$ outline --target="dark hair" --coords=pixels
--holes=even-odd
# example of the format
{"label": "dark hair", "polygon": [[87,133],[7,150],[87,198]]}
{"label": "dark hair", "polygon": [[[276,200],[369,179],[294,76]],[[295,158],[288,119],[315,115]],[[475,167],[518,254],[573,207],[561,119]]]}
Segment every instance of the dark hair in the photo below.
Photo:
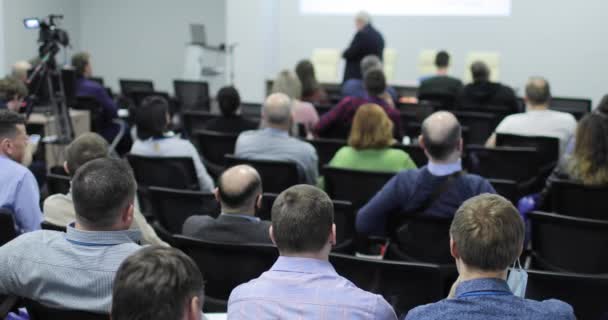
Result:
{"label": "dark hair", "polygon": [[608,117],[608,94],[604,95],[595,110],[595,111],[601,114],[607,115]]}
{"label": "dark hair", "polygon": [[72,195],[76,216],[78,222],[88,227],[102,229],[112,226],[120,216],[125,208],[133,202],[136,187],[136,183],[132,172],[130,168],[123,160],[107,158],[100,158],[88,162],[78,169],[75,173],[72,180]]}
{"label": "dark hair", "polygon": [[24,117],[15,112],[5,109],[0,109],[0,138],[14,138],[18,133],[17,129],[17,125],[25,125],[25,121]]}
{"label": "dark hair", "polygon": [[156,246],[149,246],[139,250],[124,260],[118,269],[114,280],[111,315],[112,320],[159,320],[180,319],[184,318],[184,311],[189,308],[191,299],[197,297],[202,301],[204,294],[204,286],[203,277],[198,267],[192,259],[178,249]]}
{"label": "dark hair", "polygon": [[459,255],[466,265],[485,271],[503,271],[518,258],[523,247],[525,229],[523,221],[518,211],[511,202],[498,195],[490,194],[482,194],[465,201],[456,212],[450,228],[450,233],[455,243]]}
{"label": "dark hair", "polygon": [[383,70],[378,68],[374,68],[365,73],[364,77],[364,81],[365,87],[370,96],[378,96],[382,94],[386,89],[386,79]]}
{"label": "dark hair", "polygon": [[449,66],[450,55],[444,50],[437,52],[435,59],[435,66],[439,68],[445,68]]}
{"label": "dark hair", "polygon": [[461,125],[457,122],[447,133],[444,138],[438,141],[431,138],[432,135],[429,131],[428,125],[424,121],[420,132],[423,138],[424,144],[426,150],[430,155],[433,159],[444,160],[458,148],[461,137]]}
{"label": "dark hair", "polygon": [[255,175],[253,178],[242,181],[235,190],[226,190],[232,188],[226,188],[224,180],[224,174],[222,174],[218,180],[218,190],[222,203],[230,208],[239,209],[256,201],[255,196],[261,192],[262,188],[262,182],[259,176]]}
{"label": "dark hair", "polygon": [[137,128],[137,135],[139,139],[144,140],[151,138],[162,137],[168,125],[166,116],[169,109],[169,104],[167,100],[160,96],[149,96],[144,99],[141,104],[136,110],[135,121]]}
{"label": "dark hair", "polygon": [[480,61],[476,61],[471,65],[471,69],[472,77],[474,82],[482,82],[489,81],[490,71],[488,67],[484,62]]}
{"label": "dark hair", "polygon": [[235,114],[236,110],[240,107],[241,102],[239,93],[233,86],[227,86],[220,89],[217,95],[217,99],[219,106],[221,112],[223,116],[229,116]]}
{"label": "dark hair", "polygon": [[296,66],[295,70],[298,77],[301,83],[302,87],[302,97],[309,97],[313,95],[320,87],[315,75],[314,65],[308,60],[301,60]]}
{"label": "dark hair", "polygon": [[85,52],[81,52],[77,53],[72,56],[71,63],[75,70],[76,76],[81,78],[84,77],[84,74],[86,67],[89,63],[90,57],[89,53]]}
{"label": "dark hair", "polygon": [[18,79],[14,77],[6,77],[0,81],[0,99],[7,101],[14,100],[15,96],[23,98],[27,96],[28,90],[24,83]]}
{"label": "dark hair", "polygon": [[608,183],[608,121],[607,116],[599,113],[589,113],[580,120],[577,126],[575,147],[571,157],[568,162],[567,169],[573,179],[579,180],[588,185],[600,185]]}
{"label": "dark hair", "polygon": [[69,144],[66,151],[66,161],[69,174],[73,176],[77,170],[83,165],[88,162],[95,159],[107,157],[109,156],[109,146],[107,141],[102,137],[96,133],[88,132],[81,135]]}
{"label": "dark hair", "polygon": [[320,251],[326,244],[331,231],[334,217],[333,210],[333,205],[330,199],[325,192],[315,187],[308,185],[296,185],[287,189],[280,194],[275,201],[272,207],[271,216],[274,239],[279,250],[284,253],[293,253],[316,252]]}
{"label": "dark hair", "polygon": [[525,89],[526,99],[532,104],[536,105],[540,105],[547,104],[550,100],[551,96],[550,87],[548,81],[543,78],[539,77],[532,77],[528,82]]}

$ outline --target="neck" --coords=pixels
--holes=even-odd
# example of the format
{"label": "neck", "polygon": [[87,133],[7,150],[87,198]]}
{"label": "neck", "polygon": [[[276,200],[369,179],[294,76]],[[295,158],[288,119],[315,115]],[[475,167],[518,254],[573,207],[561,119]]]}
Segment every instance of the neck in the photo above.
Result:
{"label": "neck", "polygon": [[442,160],[435,159],[433,158],[429,158],[429,161],[435,164],[440,164],[444,165],[456,163],[461,159],[461,155],[460,152],[456,152],[447,158]]}
{"label": "neck", "polygon": [[478,279],[489,278],[493,278],[505,280],[507,279],[507,270],[497,271],[492,271],[472,270],[468,268],[462,268],[461,266],[459,273],[459,277],[461,281],[465,281]]}
{"label": "neck", "polygon": [[437,71],[437,75],[447,75],[448,73],[448,69],[446,68],[438,68]]}
{"label": "neck", "polygon": [[103,228],[97,227],[90,227],[83,224],[77,221],[75,223],[75,229],[83,231],[97,232],[116,231],[122,231],[127,229],[120,227],[116,225],[115,225],[108,227]]}
{"label": "neck", "polygon": [[527,106],[527,110],[537,111],[540,110],[546,110],[548,109],[548,105],[544,104],[538,104],[536,105],[532,104],[528,104]]}
{"label": "neck", "polygon": [[279,125],[273,124],[266,122],[264,127],[266,128],[270,128],[279,130],[289,132],[289,126],[283,125]]}
{"label": "neck", "polygon": [[296,253],[288,252],[280,252],[280,255],[286,257],[301,258],[318,259],[316,260],[328,261],[329,259],[329,255],[323,252],[300,252]]}
{"label": "neck", "polygon": [[231,209],[223,207],[222,209],[222,213],[227,214],[238,214],[242,215],[255,216],[255,209],[251,208],[245,209]]}

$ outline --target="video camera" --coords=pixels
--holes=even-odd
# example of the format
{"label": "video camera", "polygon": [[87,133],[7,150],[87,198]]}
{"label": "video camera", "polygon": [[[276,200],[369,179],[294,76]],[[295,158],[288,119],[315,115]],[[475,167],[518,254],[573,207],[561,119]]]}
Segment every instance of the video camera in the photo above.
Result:
{"label": "video camera", "polygon": [[58,45],[64,46],[69,46],[69,37],[66,31],[57,27],[56,20],[60,20],[63,19],[63,15],[50,14],[47,19],[33,18],[28,18],[24,19],[24,26],[28,29],[40,29],[38,41],[41,45],[40,55],[46,54],[45,49],[53,47],[58,51]]}

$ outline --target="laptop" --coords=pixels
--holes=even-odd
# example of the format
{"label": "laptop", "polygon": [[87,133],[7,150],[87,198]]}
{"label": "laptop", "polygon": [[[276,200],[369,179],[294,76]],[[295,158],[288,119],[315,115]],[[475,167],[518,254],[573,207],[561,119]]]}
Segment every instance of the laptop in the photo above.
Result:
{"label": "laptop", "polygon": [[207,44],[207,39],[205,30],[205,26],[202,24],[190,24],[191,42],[193,44],[197,45],[206,46]]}

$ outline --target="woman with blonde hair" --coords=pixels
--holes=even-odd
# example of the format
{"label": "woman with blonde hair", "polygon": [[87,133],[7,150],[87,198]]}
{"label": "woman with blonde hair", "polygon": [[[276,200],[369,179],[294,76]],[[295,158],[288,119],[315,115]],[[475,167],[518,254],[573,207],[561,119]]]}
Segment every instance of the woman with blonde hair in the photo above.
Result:
{"label": "woman with blonde hair", "polygon": [[316,125],[319,120],[319,116],[316,110],[312,104],[308,102],[301,101],[302,91],[302,85],[296,74],[292,71],[288,70],[282,70],[277,76],[273,83],[271,93],[285,93],[293,101],[292,106],[292,115],[294,124],[303,124],[305,129],[305,135],[310,138],[312,137],[312,128]]}

